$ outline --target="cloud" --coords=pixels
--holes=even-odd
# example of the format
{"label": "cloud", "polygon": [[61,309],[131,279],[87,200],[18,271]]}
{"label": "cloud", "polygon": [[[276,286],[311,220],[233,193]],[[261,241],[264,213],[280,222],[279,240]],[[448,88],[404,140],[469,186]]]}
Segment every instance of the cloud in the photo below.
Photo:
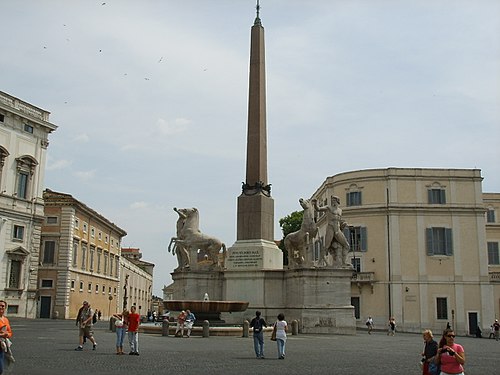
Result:
{"label": "cloud", "polygon": [[87,134],[83,133],[82,133],[73,138],[73,141],[82,143],[86,143],[89,142],[90,138]]}
{"label": "cloud", "polygon": [[79,179],[83,181],[89,181],[93,179],[95,175],[95,170],[91,170],[87,171],[79,171],[74,173],[75,176]]}
{"label": "cloud", "polygon": [[52,162],[49,158],[46,168],[46,170],[50,171],[51,170],[59,170],[64,169],[71,165],[73,163],[69,160],[62,159],[60,160],[54,161]]}
{"label": "cloud", "polygon": [[183,118],[176,118],[173,122],[169,122],[161,118],[157,122],[156,126],[160,133],[164,135],[172,135],[181,133],[186,131],[191,123],[191,121],[187,119]]}
{"label": "cloud", "polygon": [[135,210],[138,209],[143,209],[148,207],[150,205],[146,202],[142,201],[138,201],[136,202],[132,202],[134,203],[130,204],[130,208]]}

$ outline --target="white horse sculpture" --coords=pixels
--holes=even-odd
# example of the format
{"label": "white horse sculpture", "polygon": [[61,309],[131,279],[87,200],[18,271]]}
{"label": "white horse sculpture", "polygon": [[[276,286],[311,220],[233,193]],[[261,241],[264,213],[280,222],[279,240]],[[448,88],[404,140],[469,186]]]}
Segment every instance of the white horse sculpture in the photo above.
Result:
{"label": "white horse sculpture", "polygon": [[300,230],[290,233],[285,237],[284,242],[288,255],[288,262],[289,268],[304,266],[308,264],[308,249],[318,232],[318,228],[314,219],[314,206],[315,200],[311,200],[300,198],[299,202],[304,210],[303,219]]}
{"label": "white horse sculpture", "polygon": [[[179,215],[179,216],[184,218],[184,222],[176,238],[172,238],[171,243],[174,242],[177,247],[180,245],[186,248],[191,257],[195,256],[195,255],[199,249],[208,259],[212,261],[212,267],[222,266],[223,268],[226,251],[226,245],[216,238],[202,233],[199,229],[199,211],[195,208],[185,208],[181,209],[173,208]],[[222,248],[223,255],[221,264],[219,264],[219,253]]]}

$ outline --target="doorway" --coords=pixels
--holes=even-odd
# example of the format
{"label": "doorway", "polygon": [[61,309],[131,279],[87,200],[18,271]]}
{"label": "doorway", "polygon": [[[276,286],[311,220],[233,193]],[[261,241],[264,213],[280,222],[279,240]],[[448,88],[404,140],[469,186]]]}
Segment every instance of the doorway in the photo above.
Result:
{"label": "doorway", "polygon": [[51,297],[49,296],[41,296],[40,299],[40,318],[50,318],[51,306]]}
{"label": "doorway", "polygon": [[477,327],[478,329],[478,313],[476,312],[469,312],[468,315],[468,324],[469,330],[468,334],[471,335],[476,335]]}

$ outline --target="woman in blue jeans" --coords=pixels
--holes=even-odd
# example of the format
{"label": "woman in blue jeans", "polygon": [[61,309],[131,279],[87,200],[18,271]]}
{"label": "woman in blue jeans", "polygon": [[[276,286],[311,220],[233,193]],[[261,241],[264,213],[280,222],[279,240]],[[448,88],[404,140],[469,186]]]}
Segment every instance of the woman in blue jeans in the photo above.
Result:
{"label": "woman in blue jeans", "polygon": [[120,314],[113,314],[113,316],[117,319],[115,322],[117,339],[116,340],[116,354],[118,355],[122,355],[124,354],[123,349],[123,343],[126,331],[127,331],[128,316],[128,312],[126,309]]}
{"label": "woman in blue jeans", "polygon": [[283,313],[280,313],[277,318],[279,319],[275,322],[276,330],[276,338],[278,350],[278,359],[284,359],[285,357],[285,348],[287,336],[287,322],[283,319],[285,318]]}

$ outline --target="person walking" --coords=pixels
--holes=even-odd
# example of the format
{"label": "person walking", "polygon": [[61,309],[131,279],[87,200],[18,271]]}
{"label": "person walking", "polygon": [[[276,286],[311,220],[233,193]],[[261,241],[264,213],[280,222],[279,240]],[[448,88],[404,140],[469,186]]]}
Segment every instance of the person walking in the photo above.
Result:
{"label": "person walking", "polygon": [[185,325],[187,329],[187,335],[188,339],[190,337],[193,326],[196,319],[195,315],[190,310],[186,310],[186,318]]}
{"label": "person walking", "polygon": [[370,315],[366,321],[366,325],[368,329],[368,334],[372,334],[371,333],[373,329],[374,324],[373,320],[371,316]]}
{"label": "person walking", "polygon": [[128,328],[127,330],[128,334],[128,338],[130,346],[130,350],[129,355],[139,355],[138,346],[138,334],[140,322],[140,315],[136,311],[136,306],[132,306],[129,314],[128,315]]}
{"label": "person walking", "polygon": [[283,313],[279,313],[277,317],[278,320],[275,322],[276,332],[276,339],[278,351],[278,359],[285,359],[285,349],[287,337],[287,322],[283,319],[285,319],[285,317]]}
{"label": "person walking", "polygon": [[92,342],[93,346],[93,350],[96,350],[97,344],[93,335],[93,326],[92,322],[94,311],[92,310],[88,301],[84,301],[82,307],[79,311],[79,314],[77,318],[77,323],[79,327],[79,344],[77,348],[74,349],[77,351],[82,351],[83,349],[84,337],[88,338]]}
{"label": "person walking", "polygon": [[436,363],[440,365],[441,370],[441,374],[447,374],[464,375],[464,370],[463,366],[465,363],[465,355],[463,347],[460,345],[455,343],[455,334],[452,328],[446,329],[443,333],[443,337],[441,341],[439,341],[444,343],[439,347],[436,357]]}
{"label": "person walking", "polygon": [[396,322],[394,317],[390,317],[388,324],[388,330],[387,335],[395,336],[395,332]]}
{"label": "person walking", "polygon": [[500,324],[496,318],[495,321],[493,324],[494,336],[496,341],[499,341],[500,337]]}
{"label": "person walking", "polygon": [[115,323],[117,339],[116,340],[116,355],[124,355],[123,348],[123,344],[124,338],[128,328],[128,312],[125,308],[122,313],[112,314],[116,318]]}
{"label": "person walking", "polygon": [[261,311],[255,311],[256,316],[250,321],[250,326],[253,330],[254,349],[257,359],[265,359],[264,352],[264,345],[263,328],[268,326],[266,322],[261,316]]}
{"label": "person walking", "polygon": [[438,347],[437,342],[433,339],[433,335],[432,331],[427,329],[428,330],[423,331],[424,347],[422,354],[422,365],[423,375],[439,375],[438,367],[435,363],[435,356],[437,355]]}
{"label": "person walking", "polygon": [[[0,300],[0,340],[1,344],[0,355],[0,374],[4,374],[3,373],[5,366],[5,364],[9,364],[9,362],[6,363],[6,358],[8,361],[9,356],[11,356],[10,347],[10,339],[12,336],[12,332],[9,320],[4,314],[7,307],[7,303],[3,300]],[[12,362],[14,357],[9,357],[12,358]]]}

